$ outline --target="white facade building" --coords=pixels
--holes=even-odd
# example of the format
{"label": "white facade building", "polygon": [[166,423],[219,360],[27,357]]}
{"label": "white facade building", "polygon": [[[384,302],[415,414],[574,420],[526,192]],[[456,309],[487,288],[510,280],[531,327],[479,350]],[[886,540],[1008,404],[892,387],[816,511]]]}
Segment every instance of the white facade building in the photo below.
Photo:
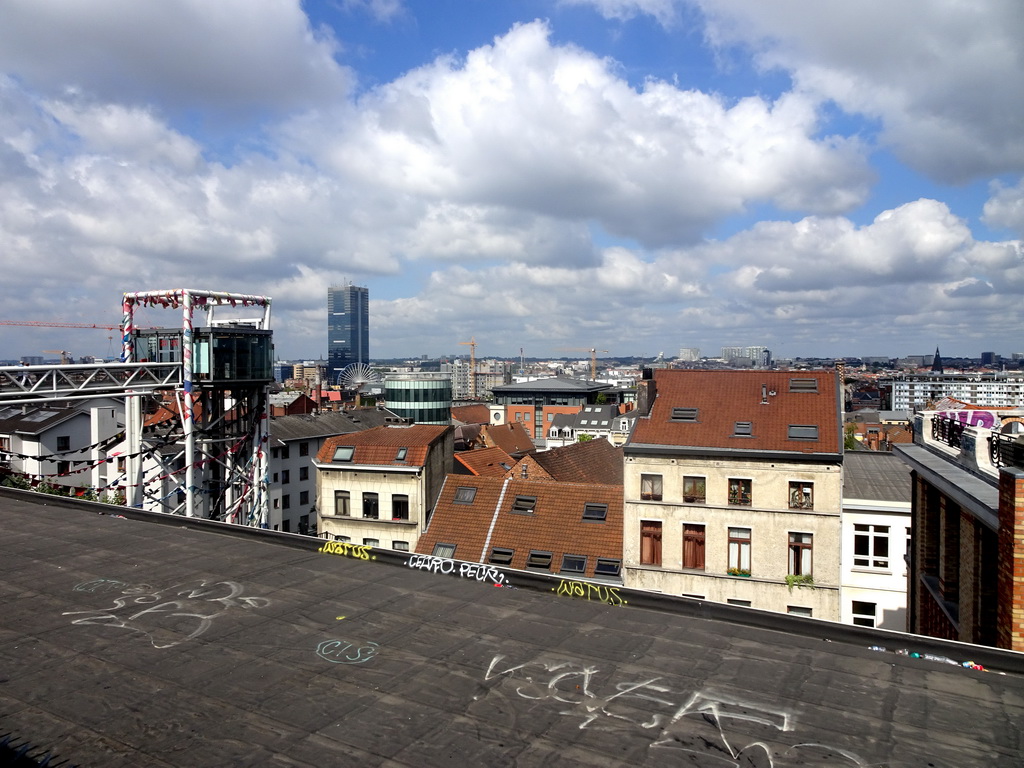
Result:
{"label": "white facade building", "polygon": [[1024,407],[1024,373],[1001,373],[987,374],[977,373],[955,374],[926,373],[922,374],[910,374],[892,381],[892,410],[922,410],[928,402],[948,397],[981,407]]}
{"label": "white facade building", "polygon": [[908,466],[894,453],[870,451],[848,451],[844,459],[844,491],[842,521],[842,553],[841,622],[907,632],[907,568],[906,561],[911,533],[911,480]]}

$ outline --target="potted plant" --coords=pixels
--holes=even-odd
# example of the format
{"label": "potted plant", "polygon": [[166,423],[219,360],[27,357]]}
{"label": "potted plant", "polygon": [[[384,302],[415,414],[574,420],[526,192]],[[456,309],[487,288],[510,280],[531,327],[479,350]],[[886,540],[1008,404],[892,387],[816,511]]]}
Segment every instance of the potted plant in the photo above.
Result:
{"label": "potted plant", "polygon": [[749,570],[745,569],[737,568],[729,568],[727,571],[728,575],[735,576],[746,577],[750,577],[751,574]]}
{"label": "potted plant", "polygon": [[814,583],[813,577],[809,574],[796,575],[792,574],[788,574],[785,579],[789,591],[792,592],[794,586],[802,588],[809,587],[813,587]]}

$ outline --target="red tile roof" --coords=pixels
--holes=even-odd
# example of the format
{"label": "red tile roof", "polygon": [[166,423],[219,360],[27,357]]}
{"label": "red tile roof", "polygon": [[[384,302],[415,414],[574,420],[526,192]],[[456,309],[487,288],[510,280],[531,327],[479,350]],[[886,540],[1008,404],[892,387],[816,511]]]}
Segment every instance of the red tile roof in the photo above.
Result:
{"label": "red tile roof", "polygon": [[[409,426],[382,426],[329,438],[324,443],[317,455],[317,461],[321,463],[332,463],[337,447],[352,445],[355,449],[350,463],[404,466],[425,466],[430,446],[441,439],[452,427],[441,425],[413,425]],[[398,448],[407,448],[405,460],[396,460]]]}
{"label": "red tile roof", "polygon": [[503,450],[497,447],[457,452],[454,459],[461,463],[472,475],[483,476],[494,476],[501,477],[517,462]]}
{"label": "red tile roof", "polygon": [[623,451],[604,439],[593,439],[533,454],[529,457],[553,479],[560,481],[622,486],[623,482]]}
{"label": "red tile roof", "polygon": [[[559,573],[565,553],[587,557],[586,568],[580,577],[593,577],[598,557],[621,561],[623,535],[622,486],[597,486],[588,484],[449,475],[427,529],[417,545],[417,553],[431,554],[436,543],[456,544],[455,559],[487,563],[494,547],[515,550],[508,567],[525,570],[530,551],[534,550],[551,554],[550,572]],[[584,506],[589,503],[606,506],[604,521],[583,521]],[[519,495],[536,499],[533,514],[518,514],[511,511]],[[475,497],[470,504],[455,503],[455,498],[459,488],[475,488]]]}
{"label": "red tile roof", "polygon": [[467,424],[487,424],[490,420],[490,416],[488,406],[484,404],[474,404],[470,405],[453,407],[451,410],[452,419]]}
{"label": "red tile roof", "polygon": [[[638,418],[628,448],[645,445],[803,453],[840,453],[842,441],[837,375],[830,371],[701,371],[661,369],[654,372],[656,398],[650,416]],[[791,439],[789,426],[817,426],[818,439]],[[673,409],[696,409],[696,418],[692,422],[673,419]],[[736,436],[736,422],[751,422],[751,436]],[[805,391],[793,391],[802,384]]]}
{"label": "red tile roof", "polygon": [[498,446],[511,455],[536,452],[536,447],[522,423],[513,422],[508,424],[494,425],[486,425],[482,427],[484,440],[489,447]]}

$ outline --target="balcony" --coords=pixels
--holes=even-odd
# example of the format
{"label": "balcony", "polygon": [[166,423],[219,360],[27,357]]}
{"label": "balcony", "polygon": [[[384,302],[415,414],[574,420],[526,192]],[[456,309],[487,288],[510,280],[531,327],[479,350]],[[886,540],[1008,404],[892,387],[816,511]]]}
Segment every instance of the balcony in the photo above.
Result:
{"label": "balcony", "polygon": [[1018,435],[1011,435],[1000,433],[993,433],[989,439],[989,458],[994,467],[1009,467],[1024,468],[1024,442],[1021,442]]}
{"label": "balcony", "polygon": [[931,418],[931,425],[932,439],[936,441],[957,449],[961,447],[963,434],[966,426],[961,422],[937,416]]}

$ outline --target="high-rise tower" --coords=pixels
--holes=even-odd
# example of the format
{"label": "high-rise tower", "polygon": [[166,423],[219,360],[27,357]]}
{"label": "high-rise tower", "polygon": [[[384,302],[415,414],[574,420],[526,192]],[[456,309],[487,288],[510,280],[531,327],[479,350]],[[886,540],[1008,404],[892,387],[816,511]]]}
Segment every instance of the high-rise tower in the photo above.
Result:
{"label": "high-rise tower", "polygon": [[328,289],[327,313],[328,335],[328,374],[330,383],[335,384],[339,373],[351,363],[369,363],[368,327],[369,323],[368,298],[368,288],[349,285],[343,286],[333,286]]}

